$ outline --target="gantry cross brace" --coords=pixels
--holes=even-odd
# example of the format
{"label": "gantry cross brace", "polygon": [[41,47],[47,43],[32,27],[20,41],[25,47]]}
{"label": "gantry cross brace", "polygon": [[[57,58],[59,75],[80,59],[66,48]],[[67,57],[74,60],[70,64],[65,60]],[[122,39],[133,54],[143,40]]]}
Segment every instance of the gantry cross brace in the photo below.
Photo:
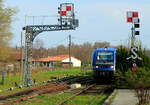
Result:
{"label": "gantry cross brace", "polygon": [[54,31],[69,30],[76,30],[74,29],[78,26],[76,25],[30,25],[22,28],[24,29],[22,30],[25,30],[25,50],[24,54],[25,52],[25,56],[23,75],[23,85],[25,86],[29,86],[33,84],[31,74],[31,63],[30,61],[32,57],[32,50],[33,42],[36,36],[41,33],[47,31]]}

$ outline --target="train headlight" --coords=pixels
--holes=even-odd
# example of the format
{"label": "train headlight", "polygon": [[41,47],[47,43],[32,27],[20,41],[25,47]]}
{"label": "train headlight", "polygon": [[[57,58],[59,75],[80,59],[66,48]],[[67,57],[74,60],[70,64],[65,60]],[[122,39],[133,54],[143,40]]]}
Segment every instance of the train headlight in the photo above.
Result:
{"label": "train headlight", "polygon": [[113,69],[114,67],[115,66],[111,66],[109,67]]}
{"label": "train headlight", "polygon": [[95,67],[98,68],[98,66]]}

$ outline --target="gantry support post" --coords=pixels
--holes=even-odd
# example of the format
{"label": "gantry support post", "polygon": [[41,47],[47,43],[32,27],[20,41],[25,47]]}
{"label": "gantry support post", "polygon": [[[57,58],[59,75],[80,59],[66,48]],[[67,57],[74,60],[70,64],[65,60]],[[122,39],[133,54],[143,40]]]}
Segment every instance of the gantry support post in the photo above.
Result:
{"label": "gantry support post", "polygon": [[25,53],[25,59],[24,57],[25,61],[24,64],[23,79],[23,85],[25,86],[29,86],[33,84],[32,82],[31,73],[31,65],[30,62],[31,64],[30,60],[32,60],[29,58],[32,58],[32,47],[34,39],[40,32],[41,31],[37,32],[39,31],[35,32],[32,30],[33,31],[26,30],[25,37],[25,50],[24,55]]}

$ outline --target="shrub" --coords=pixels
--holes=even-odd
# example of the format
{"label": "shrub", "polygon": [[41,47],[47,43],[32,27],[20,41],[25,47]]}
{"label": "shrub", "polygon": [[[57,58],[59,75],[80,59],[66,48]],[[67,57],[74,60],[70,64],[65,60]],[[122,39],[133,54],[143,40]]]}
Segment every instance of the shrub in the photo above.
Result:
{"label": "shrub", "polygon": [[115,77],[114,88],[122,88],[120,89],[128,88],[132,88],[130,87],[129,86],[129,85],[125,77],[125,73],[118,70],[115,74]]}
{"label": "shrub", "polygon": [[127,60],[126,59],[128,56],[129,58],[129,49],[123,46],[120,46],[117,50],[117,52],[116,59],[117,57],[116,62],[116,69],[122,72],[123,72],[127,71],[129,67],[129,63],[131,63]]}
{"label": "shrub", "polygon": [[[121,46],[117,49],[117,65],[116,63],[117,72],[115,74],[116,79],[115,82],[115,87],[120,88],[130,88],[135,89],[139,100],[139,105],[143,105],[149,102],[150,100],[150,68],[150,56],[149,58],[144,47],[144,50],[140,44],[138,47],[139,48],[137,53],[140,58],[141,56],[142,60],[137,60],[139,59],[133,60],[127,60],[125,59],[131,55],[131,53],[128,48]],[[135,72],[131,72],[130,67],[131,69],[131,65],[134,61],[135,62],[138,64],[137,71]]]}
{"label": "shrub", "polygon": [[127,82],[128,82],[130,86],[136,90],[139,101],[139,105],[142,105],[148,103],[150,100],[150,89],[149,91],[150,87],[150,69],[149,69],[145,67],[146,68],[138,68],[137,72],[132,72],[129,70],[125,73],[125,77]]}
{"label": "shrub", "polygon": [[57,62],[54,64],[54,68],[55,67],[58,68],[56,67],[61,68],[62,66],[62,62],[58,61],[60,62]]}

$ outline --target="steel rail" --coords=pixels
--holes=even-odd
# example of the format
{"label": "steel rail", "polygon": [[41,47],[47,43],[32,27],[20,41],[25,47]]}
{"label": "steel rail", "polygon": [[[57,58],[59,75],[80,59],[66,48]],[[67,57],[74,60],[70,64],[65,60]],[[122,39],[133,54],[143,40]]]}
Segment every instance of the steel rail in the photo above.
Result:
{"label": "steel rail", "polygon": [[88,86],[88,87],[81,91],[69,97],[65,100],[61,102],[58,104],[55,105],[63,105],[68,101],[81,94],[85,92],[95,86],[97,84],[95,84]]}

